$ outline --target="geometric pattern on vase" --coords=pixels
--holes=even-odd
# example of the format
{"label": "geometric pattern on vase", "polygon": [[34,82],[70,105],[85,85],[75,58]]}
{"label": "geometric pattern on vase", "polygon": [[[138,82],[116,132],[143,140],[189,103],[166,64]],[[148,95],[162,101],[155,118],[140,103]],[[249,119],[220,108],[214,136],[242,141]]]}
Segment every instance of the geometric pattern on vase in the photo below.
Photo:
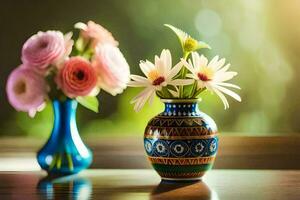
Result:
{"label": "geometric pattern on vase", "polygon": [[213,120],[209,116],[204,113],[199,111],[197,101],[192,102],[190,101],[184,102],[184,100],[174,101],[170,100],[165,103],[165,110],[150,120],[145,130],[144,137],[144,147],[148,157],[148,159],[154,168],[163,179],[178,180],[183,180],[198,179],[202,177],[206,171],[212,167],[217,153],[218,147],[217,127]]}
{"label": "geometric pattern on vase", "polygon": [[155,164],[175,165],[195,165],[204,164],[208,164],[214,161],[215,157],[204,157],[186,158],[179,158],[161,157],[148,157],[151,162]]}
{"label": "geometric pattern on vase", "polygon": [[148,156],[155,157],[202,157],[213,156],[216,154],[218,147],[218,139],[216,136],[213,138],[205,139],[181,140],[177,140],[153,139],[145,138],[144,141],[144,147]]}
{"label": "geometric pattern on vase", "polygon": [[204,172],[181,172],[183,173],[165,172],[159,171],[158,173],[162,178],[169,179],[173,178],[176,179],[180,178],[185,179],[189,178],[190,179],[195,179],[193,178],[198,179],[196,178],[201,177],[206,173]]}
{"label": "geometric pattern on vase", "polygon": [[[201,125],[189,127],[190,126],[178,126],[180,125],[172,126],[166,126],[166,127],[163,125],[156,126],[152,125],[146,128],[150,130],[146,130],[147,136],[154,136],[158,134],[157,132],[159,132],[159,135],[162,136],[184,136],[182,135],[189,136],[195,136],[206,135],[210,135],[214,134],[212,130],[208,128]],[[166,119],[159,119],[162,121],[166,121]],[[172,121],[172,119],[168,119],[168,121]],[[184,121],[182,120],[175,120],[178,121]]]}

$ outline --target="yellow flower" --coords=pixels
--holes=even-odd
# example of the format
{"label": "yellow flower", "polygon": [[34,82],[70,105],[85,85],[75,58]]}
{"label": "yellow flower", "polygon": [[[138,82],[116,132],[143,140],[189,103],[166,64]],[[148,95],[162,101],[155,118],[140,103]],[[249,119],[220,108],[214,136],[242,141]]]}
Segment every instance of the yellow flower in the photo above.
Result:
{"label": "yellow flower", "polygon": [[206,42],[198,41],[190,36],[190,35],[179,29],[171,25],[167,24],[165,24],[165,26],[171,29],[178,37],[181,44],[182,48],[184,52],[189,53],[195,51],[199,49],[206,48],[211,49],[211,48],[208,44],[204,43]]}

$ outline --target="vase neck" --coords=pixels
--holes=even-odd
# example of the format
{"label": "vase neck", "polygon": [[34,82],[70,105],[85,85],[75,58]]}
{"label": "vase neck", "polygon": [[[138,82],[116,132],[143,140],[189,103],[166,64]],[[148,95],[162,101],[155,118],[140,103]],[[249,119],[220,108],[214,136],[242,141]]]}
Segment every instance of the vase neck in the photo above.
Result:
{"label": "vase neck", "polygon": [[192,116],[197,115],[198,112],[199,114],[198,102],[197,100],[191,101],[193,100],[185,100],[187,101],[182,100],[178,101],[174,100],[169,100],[171,101],[164,101],[165,106],[164,115],[173,116]]}
{"label": "vase neck", "polygon": [[[64,101],[55,100],[53,101],[54,119],[54,123],[53,132],[58,132],[56,133],[62,136],[64,136],[62,135],[69,136],[77,132],[76,121],[76,117],[77,101],[70,99],[68,99]],[[75,131],[71,129],[76,129]]]}

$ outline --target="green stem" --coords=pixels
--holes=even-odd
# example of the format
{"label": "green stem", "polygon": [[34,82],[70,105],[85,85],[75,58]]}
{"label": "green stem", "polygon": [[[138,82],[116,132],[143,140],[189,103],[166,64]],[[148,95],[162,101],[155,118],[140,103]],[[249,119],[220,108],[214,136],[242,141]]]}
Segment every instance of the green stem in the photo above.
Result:
{"label": "green stem", "polygon": [[168,89],[167,87],[163,87],[161,91],[162,93],[164,98],[168,98],[172,97],[172,95]]}
{"label": "green stem", "polygon": [[[180,73],[180,77],[181,79],[185,79],[186,77],[187,72],[187,68],[185,66],[181,69]],[[182,98],[184,97],[184,86],[179,86],[179,97]],[[184,61],[185,59],[186,61],[188,57],[190,52],[188,52],[184,51],[183,54]]]}
{"label": "green stem", "polygon": [[192,98],[194,97],[197,90],[197,81],[195,81],[192,87],[192,89],[191,93],[189,97]]}
{"label": "green stem", "polygon": [[62,159],[62,155],[60,154],[58,154],[57,163],[56,162],[57,169],[60,169],[61,167]]}
{"label": "green stem", "polygon": [[73,163],[71,154],[67,153],[66,154],[68,162],[68,166],[71,171],[73,170]]}
{"label": "green stem", "polygon": [[161,91],[156,91],[156,95],[161,98],[164,98],[164,96]]}
{"label": "green stem", "polygon": [[197,91],[196,92],[193,96],[192,98],[197,98],[198,95],[204,91],[205,91],[206,88],[201,88],[203,89],[200,89]]}
{"label": "green stem", "polygon": [[49,168],[51,171],[56,164],[57,156],[56,153],[53,157],[53,158],[49,167]]}

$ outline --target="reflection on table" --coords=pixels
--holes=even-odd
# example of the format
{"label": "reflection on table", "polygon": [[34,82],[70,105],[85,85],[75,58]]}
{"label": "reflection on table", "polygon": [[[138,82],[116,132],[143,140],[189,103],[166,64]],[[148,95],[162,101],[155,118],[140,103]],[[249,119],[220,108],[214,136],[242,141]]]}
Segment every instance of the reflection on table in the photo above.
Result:
{"label": "reflection on table", "polygon": [[44,199],[76,199],[80,200],[91,199],[120,200],[159,200],[164,199],[215,200],[221,199],[226,200],[241,199],[245,200],[252,199],[280,199],[298,200],[300,195],[300,171],[276,170],[213,170],[207,173],[202,181],[198,182],[183,182],[179,183],[167,182],[162,182],[157,174],[152,170],[144,170],[135,169],[131,170],[88,170],[77,175],[62,177],[47,177],[45,173],[40,171],[14,172],[0,172],[0,200],[13,199]]}
{"label": "reflection on table", "polygon": [[[93,192],[93,186],[90,179],[76,176],[67,176],[63,177],[45,177],[41,179],[38,183],[37,188],[37,194],[43,199],[51,200],[58,199],[84,200],[92,198],[92,193],[95,198],[96,194],[100,194],[108,199],[116,199],[129,198],[133,194],[139,192],[140,193],[149,193],[150,187],[140,188],[137,192],[136,187],[124,187],[115,188],[115,192],[112,192],[106,189],[97,188],[98,191],[94,190],[95,194]],[[175,199],[186,199],[209,200],[218,200],[216,193],[213,193],[211,189],[202,181],[190,182],[173,182],[161,181],[157,186],[153,188],[149,196],[149,200],[168,199],[172,200]],[[140,199],[144,199],[142,195]]]}
{"label": "reflection on table", "polygon": [[83,200],[90,199],[92,192],[92,185],[89,179],[87,178],[83,178],[75,176],[67,176],[65,177],[47,177],[43,178],[38,182],[37,189],[37,194],[39,194],[42,198],[40,199],[45,199],[49,200],[56,199],[62,199]]}

